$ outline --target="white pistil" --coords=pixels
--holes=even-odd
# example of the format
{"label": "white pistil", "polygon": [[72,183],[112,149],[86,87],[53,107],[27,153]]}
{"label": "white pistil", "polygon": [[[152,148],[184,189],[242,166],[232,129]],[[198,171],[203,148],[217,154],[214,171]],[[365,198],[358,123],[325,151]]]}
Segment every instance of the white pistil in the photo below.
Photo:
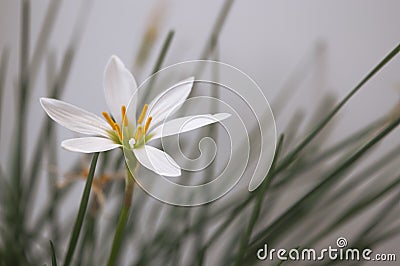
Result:
{"label": "white pistil", "polygon": [[130,138],[129,141],[130,148],[133,149],[135,144],[136,144],[136,142],[134,138]]}

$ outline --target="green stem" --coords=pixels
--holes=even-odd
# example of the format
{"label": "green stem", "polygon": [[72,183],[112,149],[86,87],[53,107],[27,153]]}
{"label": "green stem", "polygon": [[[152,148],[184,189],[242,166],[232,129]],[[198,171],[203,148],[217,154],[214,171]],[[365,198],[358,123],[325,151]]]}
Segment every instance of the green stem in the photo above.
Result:
{"label": "green stem", "polygon": [[18,83],[19,89],[16,114],[15,135],[15,140],[16,142],[12,161],[13,167],[12,173],[13,189],[17,200],[14,204],[12,215],[14,220],[14,223],[12,228],[14,232],[14,240],[17,245],[20,245],[19,249],[21,252],[14,254],[17,264],[23,264],[27,263],[27,259],[23,250],[27,250],[24,246],[26,242],[21,240],[25,233],[25,229],[23,225],[24,218],[24,214],[21,210],[22,201],[21,198],[23,194],[22,191],[22,184],[25,155],[24,149],[26,140],[25,129],[26,124],[27,96],[29,80],[27,61],[29,55],[30,5],[30,1],[26,0],[21,2],[21,23],[20,48],[19,79]]}
{"label": "green stem", "polygon": [[116,264],[118,257],[120,249],[121,244],[123,239],[123,233],[128,220],[129,214],[130,209],[132,201],[134,186],[134,180],[131,172],[127,168],[127,174],[125,192],[123,203],[118,222],[112,245],[111,253],[110,254],[107,265],[112,266]]}
{"label": "green stem", "polygon": [[49,243],[50,242],[51,251],[52,259],[52,266],[57,266],[57,261],[55,251],[54,245],[52,241],[50,239]]}
{"label": "green stem", "polygon": [[77,218],[75,222],[69,245],[64,264],[64,266],[68,266],[71,262],[74,252],[79,236],[82,226],[87,207],[90,193],[94,176],[96,166],[99,155],[99,153],[95,153],[92,160],[88,176],[82,197],[79,209]]}
{"label": "green stem", "polygon": [[[164,41],[160,54],[159,54],[155,65],[153,69],[152,70],[151,75],[153,75],[160,70],[171,44],[175,33],[174,30],[170,30],[165,40]],[[143,99],[140,105],[142,105],[148,100],[149,94],[151,90],[149,89],[148,89],[144,91],[142,98]],[[156,76],[155,77],[149,80],[149,85],[148,83],[147,88],[151,88],[152,87],[155,80]]]}
{"label": "green stem", "polygon": [[346,159],[331,172],[327,173],[326,177],[322,178],[322,181],[308,192],[299,200],[278,217],[269,225],[264,229],[261,230],[254,238],[249,247],[249,252],[246,254],[251,254],[259,247],[260,243],[265,243],[267,238],[270,244],[277,236],[277,231],[283,236],[284,231],[289,229],[296,223],[293,223],[293,219],[299,219],[298,215],[305,210],[305,205],[309,211],[320,199],[326,192],[328,188],[341,179],[336,178],[348,170],[373,147],[400,124],[400,117],[399,117],[380,132],[375,137],[370,140],[351,156]]}
{"label": "green stem", "polygon": [[238,254],[234,263],[234,265],[238,266],[243,264],[244,255],[245,255],[249,241],[256,223],[259,218],[263,201],[266,195],[266,193],[272,180],[271,181],[271,174],[274,170],[273,169],[275,166],[279,155],[281,151],[284,135],[281,135],[278,142],[274,157],[269,174],[270,178],[267,178],[262,184],[257,192],[256,199],[248,225],[240,243]]}

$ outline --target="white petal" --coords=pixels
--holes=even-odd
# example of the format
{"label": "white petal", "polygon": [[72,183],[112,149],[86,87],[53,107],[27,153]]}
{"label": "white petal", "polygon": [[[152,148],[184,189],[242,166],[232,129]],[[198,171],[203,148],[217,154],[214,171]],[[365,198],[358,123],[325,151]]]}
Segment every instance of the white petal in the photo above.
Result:
{"label": "white petal", "polygon": [[106,66],[104,74],[104,90],[106,102],[110,111],[114,117],[117,121],[121,121],[121,109],[122,105],[127,106],[131,97],[133,96],[133,94],[137,89],[137,83],[132,75],[121,60],[117,56],[113,55],[109,60]]}
{"label": "white petal", "polygon": [[172,177],[181,175],[181,170],[178,164],[166,153],[158,149],[151,146],[145,145],[144,147],[137,149],[132,149],[135,155],[140,164],[149,169],[160,175]]}
{"label": "white petal", "polygon": [[226,113],[213,114],[215,115],[209,114],[183,117],[172,120],[160,125],[150,132],[153,136],[151,140],[160,138],[185,132],[189,131],[211,124],[218,122],[230,117],[230,114]]}
{"label": "white petal", "polygon": [[164,121],[166,117],[171,115],[179,109],[189,95],[193,86],[194,76],[189,78],[181,81],[176,84],[164,92],[160,94],[150,103],[149,108],[148,116],[152,116],[151,129],[159,123]]}
{"label": "white petal", "polygon": [[43,108],[50,117],[55,121],[61,125],[73,131],[84,134],[93,135],[97,135],[101,136],[108,137],[107,130],[112,130],[109,124],[99,117],[81,108],[77,107],[73,105],[59,100],[48,98],[41,98],[40,102]]}
{"label": "white petal", "polygon": [[119,147],[120,147],[120,145],[113,142],[112,140],[104,138],[98,137],[86,137],[84,138],[77,138],[65,140],[61,143],[61,146],[65,149],[76,152],[89,153],[99,152],[106,151]]}

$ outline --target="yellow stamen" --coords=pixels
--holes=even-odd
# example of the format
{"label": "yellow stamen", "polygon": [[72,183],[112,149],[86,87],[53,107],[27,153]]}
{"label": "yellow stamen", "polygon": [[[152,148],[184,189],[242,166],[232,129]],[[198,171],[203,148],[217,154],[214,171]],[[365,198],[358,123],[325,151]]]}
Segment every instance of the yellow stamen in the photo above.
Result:
{"label": "yellow stamen", "polygon": [[152,119],[151,115],[150,118],[149,116],[146,122],[144,130],[144,133],[145,135],[149,127],[152,120]]}
{"label": "yellow stamen", "polygon": [[118,124],[116,123],[114,123],[114,129],[117,133],[120,140],[122,140],[122,135],[121,130]]}
{"label": "yellow stamen", "polygon": [[124,104],[121,108],[122,120],[122,124],[123,126],[127,126],[128,124],[128,120],[126,114],[126,107]]}
{"label": "yellow stamen", "polygon": [[141,124],[142,123],[148,108],[148,104],[146,104],[144,105],[138,120],[138,124]]}
{"label": "yellow stamen", "polygon": [[142,126],[139,125],[136,132],[135,139],[137,142],[139,140],[142,134]]}
{"label": "yellow stamen", "polygon": [[115,123],[108,113],[106,112],[102,112],[102,114],[106,120],[110,125],[114,130],[114,123]]}

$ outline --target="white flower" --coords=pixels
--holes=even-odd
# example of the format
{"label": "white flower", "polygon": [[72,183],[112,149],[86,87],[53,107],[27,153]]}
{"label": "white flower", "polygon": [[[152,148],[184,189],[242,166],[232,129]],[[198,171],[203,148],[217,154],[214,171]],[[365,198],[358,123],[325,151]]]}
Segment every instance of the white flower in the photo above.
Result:
{"label": "white flower", "polygon": [[[48,98],[41,98],[40,102],[43,108],[52,119],[61,125],[73,131],[92,136],[88,137],[68,139],[62,142],[61,146],[67,150],[86,153],[101,152],[124,146],[131,149],[140,164],[158,174],[166,176],[178,176],[182,173],[177,163],[165,152],[154,147],[147,145],[149,141],[163,137],[193,130],[228,118],[230,114],[224,113],[199,115],[183,117],[165,122],[166,118],[179,109],[189,95],[193,85],[194,78],[183,80],[156,97],[149,105],[145,104],[137,120],[136,121],[137,95],[137,83],[132,75],[117,56],[112,56],[106,66],[104,76],[104,91],[106,102],[111,113],[103,112],[104,119],[83,109],[59,100]],[[131,97],[134,111],[127,115],[126,107]]]}

